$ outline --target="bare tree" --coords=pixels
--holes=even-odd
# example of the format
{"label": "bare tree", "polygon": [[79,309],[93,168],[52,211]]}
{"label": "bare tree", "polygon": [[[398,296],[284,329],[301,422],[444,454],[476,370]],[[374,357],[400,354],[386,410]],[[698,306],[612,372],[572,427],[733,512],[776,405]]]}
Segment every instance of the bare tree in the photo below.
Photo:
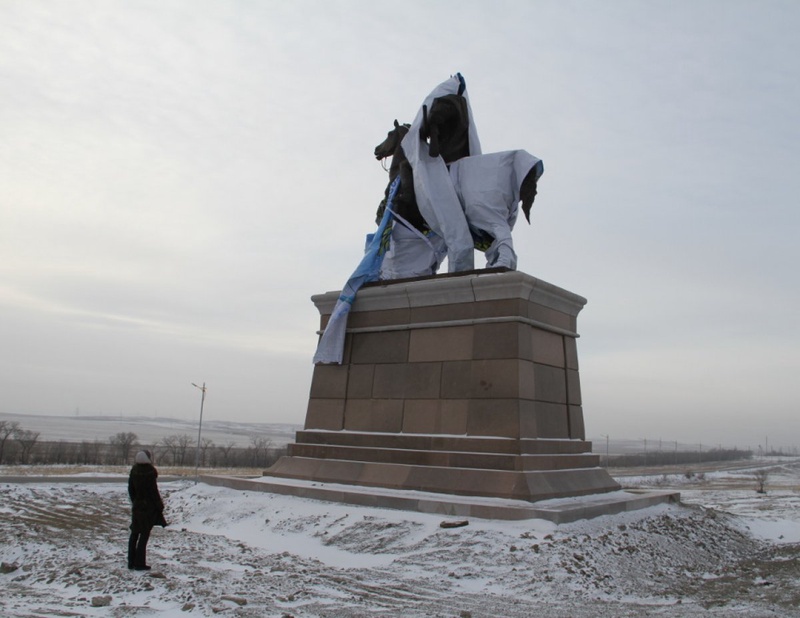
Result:
{"label": "bare tree", "polygon": [[100,463],[100,458],[101,444],[99,440],[95,440],[94,442],[82,441],[80,445],[80,462],[86,465],[96,465]]}
{"label": "bare tree", "polygon": [[[267,452],[272,443],[269,438],[262,436],[254,436],[256,435],[250,437],[253,453],[253,467],[257,467],[260,465],[265,465]],[[263,454],[263,457],[259,457]]]}
{"label": "bare tree", "polygon": [[162,439],[162,443],[165,451],[169,452],[172,460],[172,465],[177,465],[179,447],[178,440],[178,436],[172,435],[173,436],[168,436]]}
{"label": "bare tree", "polygon": [[213,440],[206,438],[202,438],[200,447],[201,462],[200,466],[205,467],[206,463],[206,454],[209,448],[213,450],[214,444]]}
{"label": "bare tree", "polygon": [[121,432],[109,437],[109,442],[112,448],[119,455],[119,461],[123,464],[127,464],[129,459],[131,448],[138,443],[138,436],[132,432]]}
{"label": "bare tree", "polygon": [[60,464],[69,463],[71,448],[69,444],[62,440],[55,442],[50,442],[45,444],[46,448],[46,452],[44,458],[47,464]]}
{"label": "bare tree", "polygon": [[24,465],[28,463],[31,452],[37,441],[41,433],[28,430],[19,430],[19,429],[14,432],[14,438],[20,447],[20,463]]}
{"label": "bare tree", "polygon": [[195,440],[186,434],[183,434],[178,437],[178,441],[180,449],[180,465],[185,465],[185,459],[189,448],[195,445]]}
{"label": "bare tree", "polygon": [[190,447],[194,446],[195,440],[186,434],[168,436],[161,441],[170,452],[173,460],[173,465],[185,465],[185,461],[187,453]]}
{"label": "bare tree", "polygon": [[4,420],[0,420],[0,464],[2,464],[5,450],[5,446],[7,439],[19,430],[19,423]]}
{"label": "bare tree", "polygon": [[217,447],[221,454],[223,458],[223,467],[230,467],[230,457],[232,449],[235,447],[235,442],[232,441],[223,446],[221,445]]}

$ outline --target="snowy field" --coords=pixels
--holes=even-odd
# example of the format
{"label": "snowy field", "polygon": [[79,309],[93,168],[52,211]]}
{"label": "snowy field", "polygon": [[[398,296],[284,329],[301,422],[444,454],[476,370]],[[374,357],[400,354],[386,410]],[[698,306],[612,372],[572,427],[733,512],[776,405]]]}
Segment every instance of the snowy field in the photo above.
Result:
{"label": "snowy field", "polygon": [[766,495],[755,493],[754,468],[706,473],[704,479],[677,474],[618,478],[626,486],[680,489],[684,505],[664,505],[636,512],[561,525],[542,521],[506,522],[471,519],[466,527],[442,528],[442,516],[334,504],[285,496],[229,490],[181,480],[162,484],[170,527],[155,529],[149,547],[150,573],[128,572],[125,562],[128,510],[123,474],[115,482],[70,484],[56,483],[15,484],[0,482],[0,615],[7,618],[46,616],[159,616],[348,617],[367,616],[467,618],[689,616],[724,617],[800,616],[800,460],[785,460],[770,464]]}
{"label": "snowy field", "polygon": [[[140,443],[153,444],[170,435],[188,435],[196,438],[198,430],[198,419],[153,418],[141,417],[106,416],[45,416],[13,414],[0,414],[0,421],[15,422],[23,429],[38,432],[41,440],[77,442],[98,440],[106,443],[109,437],[119,432],[132,432],[137,435]],[[245,423],[205,419],[202,426],[202,437],[213,440],[217,445],[231,443],[244,447],[249,446],[252,436],[269,438],[273,446],[282,446],[294,440],[296,431],[302,428],[298,425],[275,423]]]}

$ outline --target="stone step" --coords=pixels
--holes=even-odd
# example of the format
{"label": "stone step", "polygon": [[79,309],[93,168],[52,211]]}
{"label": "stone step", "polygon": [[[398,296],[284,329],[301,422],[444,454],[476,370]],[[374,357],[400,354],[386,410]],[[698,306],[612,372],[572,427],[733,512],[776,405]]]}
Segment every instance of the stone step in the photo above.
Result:
{"label": "stone step", "polygon": [[342,460],[460,468],[470,468],[513,471],[538,470],[561,470],[579,468],[590,468],[599,466],[599,456],[588,453],[583,454],[537,455],[529,455],[486,453],[473,453],[457,451],[438,451],[384,448],[295,443],[289,445],[289,456],[337,460]]}
{"label": "stone step", "polygon": [[522,455],[558,455],[591,453],[592,443],[584,440],[570,439],[523,439],[432,434],[420,434],[309,430],[303,430],[296,433],[296,444],[307,444],[329,445],[434,451],[480,453],[492,453]]}
{"label": "stone step", "polygon": [[271,476],[352,485],[381,487],[473,496],[486,496],[534,501],[545,499],[594,494],[619,490],[620,486],[601,468],[557,470],[517,471],[445,467],[313,458],[288,456],[282,458],[265,473]]}
{"label": "stone step", "polygon": [[216,486],[221,486],[243,491],[260,491],[353,505],[397,509],[449,516],[504,520],[544,519],[557,524],[562,524],[590,518],[646,508],[660,504],[681,502],[679,493],[670,491],[618,491],[574,497],[559,498],[534,502],[475,496],[463,496],[377,487],[350,486],[338,484],[269,476],[255,479],[236,477],[202,475],[199,481]]}

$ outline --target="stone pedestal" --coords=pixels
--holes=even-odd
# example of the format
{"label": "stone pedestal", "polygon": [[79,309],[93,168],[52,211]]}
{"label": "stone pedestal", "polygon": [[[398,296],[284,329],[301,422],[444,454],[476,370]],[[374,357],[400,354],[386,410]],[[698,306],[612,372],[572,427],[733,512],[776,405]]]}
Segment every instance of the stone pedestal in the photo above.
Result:
{"label": "stone pedestal", "polygon": [[[267,471],[267,475],[342,484],[416,490],[448,494],[519,499],[530,501],[615,491],[621,487],[603,470],[585,438],[576,343],[576,318],[586,299],[518,271],[480,272],[375,284],[361,288],[349,316],[343,364],[315,366],[305,425],[286,456]],[[323,329],[338,298],[338,291],[312,297],[320,312]]]}

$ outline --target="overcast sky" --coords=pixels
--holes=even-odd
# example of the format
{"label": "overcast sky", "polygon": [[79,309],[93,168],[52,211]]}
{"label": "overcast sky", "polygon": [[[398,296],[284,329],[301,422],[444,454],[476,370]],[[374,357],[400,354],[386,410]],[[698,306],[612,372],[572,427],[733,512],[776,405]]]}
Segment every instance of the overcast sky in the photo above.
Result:
{"label": "overcast sky", "polygon": [[465,76],[484,153],[523,147],[546,163],[529,227],[522,219],[513,233],[521,270],[589,298],[577,324],[587,434],[739,445],[800,445],[798,233],[800,229],[800,3],[772,1],[422,1],[386,2],[217,0],[87,1],[0,0],[0,413],[196,417],[200,393],[189,384],[207,382],[206,418],[303,423],[319,318],[309,296],[341,287],[357,263],[388,178],[371,154],[395,119],[410,122],[428,91],[458,70]]}

